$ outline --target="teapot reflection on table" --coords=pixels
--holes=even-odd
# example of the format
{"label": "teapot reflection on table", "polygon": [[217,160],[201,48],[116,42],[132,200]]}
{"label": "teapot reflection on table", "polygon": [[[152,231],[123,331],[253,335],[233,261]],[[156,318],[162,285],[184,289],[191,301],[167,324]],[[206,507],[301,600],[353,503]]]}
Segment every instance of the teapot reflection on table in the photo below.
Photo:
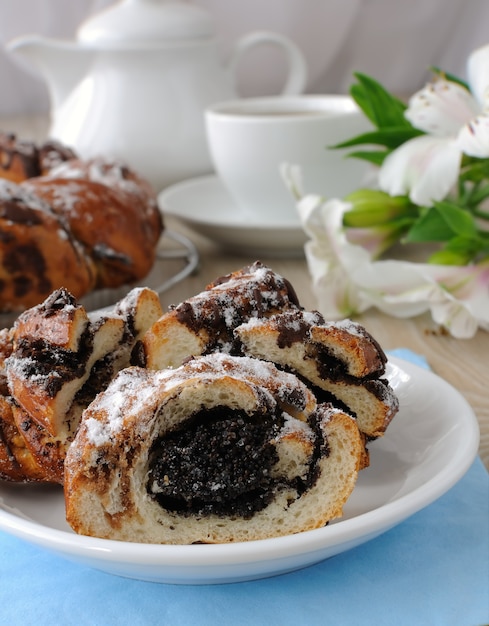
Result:
{"label": "teapot reflection on table", "polygon": [[280,34],[263,31],[249,33],[236,42],[231,57],[225,66],[220,62],[212,18],[206,11],[186,3],[166,0],[122,0],[81,24],[75,41],[55,40],[36,35],[19,37],[8,44],[9,50],[29,60],[42,72],[47,83],[51,101],[51,124],[49,135],[74,148],[83,159],[101,154],[126,161],[144,176],[159,190],[177,181],[212,172],[212,166],[207,146],[203,110],[211,103],[237,97],[236,82],[236,68],[244,53],[257,44],[269,43],[281,46],[287,55],[289,71],[283,94],[301,93],[305,86],[307,72],[304,57],[295,44]]}

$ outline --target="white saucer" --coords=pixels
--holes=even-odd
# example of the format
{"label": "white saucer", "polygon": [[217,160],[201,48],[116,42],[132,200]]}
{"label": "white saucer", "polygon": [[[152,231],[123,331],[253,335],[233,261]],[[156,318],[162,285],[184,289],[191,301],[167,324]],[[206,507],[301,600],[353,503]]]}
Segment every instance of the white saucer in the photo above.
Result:
{"label": "white saucer", "polygon": [[159,205],[164,214],[171,215],[177,218],[194,231],[212,240],[228,251],[235,253],[253,254],[262,257],[293,257],[302,256],[306,236],[301,226],[299,218],[277,225],[244,215],[237,207],[218,177],[213,175],[195,178],[175,184],[163,190],[158,197]]}

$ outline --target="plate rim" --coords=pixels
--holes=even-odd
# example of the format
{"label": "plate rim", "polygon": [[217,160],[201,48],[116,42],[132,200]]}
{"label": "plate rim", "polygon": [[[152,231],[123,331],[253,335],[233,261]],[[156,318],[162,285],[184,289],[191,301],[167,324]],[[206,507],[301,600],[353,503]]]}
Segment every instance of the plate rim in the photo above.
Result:
{"label": "plate rim", "polygon": [[[108,571],[107,564],[130,564],[136,567],[151,568],[155,566],[185,568],[192,567],[197,578],[199,569],[212,569],[239,564],[262,564],[271,560],[275,562],[330,549],[339,548],[334,554],[359,544],[363,543],[383,533],[440,498],[465,475],[477,455],[479,442],[479,427],[475,413],[461,392],[435,373],[403,359],[391,356],[389,362],[413,376],[427,376],[450,392],[464,409],[460,414],[461,424],[470,427],[463,430],[465,436],[447,464],[425,482],[399,497],[371,510],[322,528],[293,535],[294,540],[290,546],[290,535],[250,542],[240,542],[229,544],[189,545],[166,545],[133,543],[81,536],[66,530],[57,529],[22,517],[6,510],[0,500],[0,530],[62,555],[70,560],[83,561],[96,568]],[[145,578],[141,575],[134,575],[139,579],[167,581],[168,576],[157,578]],[[309,565],[328,557],[319,555],[316,559],[305,564]],[[214,582],[212,578],[204,576],[201,581],[206,584]],[[250,577],[259,578],[275,574],[267,569],[268,573]],[[260,546],[259,556],[254,550],[250,550],[250,545]],[[181,582],[188,581],[180,576]]]}

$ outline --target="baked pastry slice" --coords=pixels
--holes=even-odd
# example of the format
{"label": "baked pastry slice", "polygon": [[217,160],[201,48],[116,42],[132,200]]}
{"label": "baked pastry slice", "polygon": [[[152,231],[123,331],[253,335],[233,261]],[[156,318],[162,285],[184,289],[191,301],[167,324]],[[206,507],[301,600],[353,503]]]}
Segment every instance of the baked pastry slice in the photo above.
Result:
{"label": "baked pastry slice", "polygon": [[16,482],[47,482],[46,472],[28,446],[25,441],[15,422],[11,406],[6,396],[0,395],[0,480],[4,480]]}
{"label": "baked pastry slice", "polygon": [[28,310],[19,316],[12,331],[12,354],[5,359],[5,371],[14,421],[27,447],[45,471],[45,480],[63,482],[63,465],[67,447],[75,435],[83,409],[90,403],[98,392],[106,387],[119,370],[130,365],[132,351],[137,342],[162,312],[158,295],[150,289],[135,288],[110,311],[89,314],[65,289],[57,290],[44,303]]}
{"label": "baked pastry slice", "polygon": [[11,353],[13,348],[12,339],[12,333],[10,329],[1,329],[0,334],[0,480],[5,480],[19,482],[45,481],[46,477],[44,471],[27,445],[15,422],[5,374],[5,360]]}
{"label": "baked pastry slice", "polygon": [[[339,515],[355,484],[362,451],[362,441],[354,418],[330,405],[309,406],[310,392],[295,376],[281,372],[269,363],[265,365],[267,375],[260,376],[264,364],[257,360],[213,354],[187,363],[174,370],[155,371],[136,367],[124,369],[85,411],[77,435],[67,454],[65,465],[65,491],[67,520],[77,533],[132,542],[180,544],[238,542],[279,536],[320,527]],[[277,390],[289,387],[287,404],[293,401],[302,418],[294,417],[284,409],[284,395]],[[270,385],[269,376],[273,371],[275,381]]]}
{"label": "baked pastry slice", "polygon": [[241,343],[241,348],[247,355],[270,361],[301,376],[313,386],[320,397],[324,398],[323,392],[356,416],[360,431],[369,439],[382,436],[398,409],[398,400],[384,376],[386,357],[380,346],[362,326],[349,320],[327,323],[319,312],[289,311],[261,320],[253,319],[236,328],[235,334]]}
{"label": "baked pastry slice", "polygon": [[288,308],[298,308],[299,304],[295,291],[287,280],[260,262],[256,262],[237,271],[222,277],[211,283],[200,293],[173,307],[156,322],[143,339],[139,365],[153,369],[163,369],[167,367],[178,367],[186,358],[218,351],[233,354],[234,337],[233,332],[235,327],[251,318],[262,318]]}

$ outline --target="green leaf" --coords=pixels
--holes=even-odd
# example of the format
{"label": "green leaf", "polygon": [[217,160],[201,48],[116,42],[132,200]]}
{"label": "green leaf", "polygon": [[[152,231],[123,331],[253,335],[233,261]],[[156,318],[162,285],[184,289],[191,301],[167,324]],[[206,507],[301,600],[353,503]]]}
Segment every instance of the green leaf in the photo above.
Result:
{"label": "green leaf", "polygon": [[[482,186],[477,186],[473,187],[469,194],[467,196],[467,204],[474,207],[478,205],[482,202],[489,197],[489,183]],[[489,218],[489,211],[486,216]]]}
{"label": "green leaf", "polygon": [[381,166],[385,158],[390,154],[390,150],[383,151],[377,150],[373,150],[371,151],[356,151],[348,154],[346,158],[355,158],[367,161],[377,166]]}
{"label": "green leaf", "polygon": [[489,159],[478,159],[474,157],[464,157],[462,163],[462,167],[460,175],[460,181],[470,181],[475,183],[483,181],[489,178]]}
{"label": "green leaf", "polygon": [[360,108],[376,127],[380,128],[405,126],[410,127],[411,123],[403,116],[407,106],[399,99],[390,94],[381,84],[374,79],[362,73],[357,72],[353,74],[358,81],[358,84],[354,84],[350,89],[350,94]]}
{"label": "green leaf", "polygon": [[487,251],[487,247],[482,239],[474,238],[469,238],[461,236],[456,236],[446,243],[441,249],[430,256],[429,263],[433,263],[449,265],[464,265],[472,261],[482,252]]}
{"label": "green leaf", "polygon": [[358,84],[352,84],[350,87],[350,94],[358,106],[363,112],[368,119],[376,126],[376,122],[374,113],[371,107],[370,101],[366,92],[362,85]]}
{"label": "green leaf", "polygon": [[372,144],[385,146],[391,149],[395,149],[410,139],[424,134],[423,132],[413,128],[414,127],[395,127],[379,129],[378,131],[364,133],[353,138],[329,147],[332,149],[346,148],[358,145]]}
{"label": "green leaf", "polygon": [[422,214],[410,230],[406,237],[406,242],[445,242],[456,236],[460,236],[473,239],[478,238],[477,228],[472,215],[467,211],[448,202],[437,202],[435,205]]}

